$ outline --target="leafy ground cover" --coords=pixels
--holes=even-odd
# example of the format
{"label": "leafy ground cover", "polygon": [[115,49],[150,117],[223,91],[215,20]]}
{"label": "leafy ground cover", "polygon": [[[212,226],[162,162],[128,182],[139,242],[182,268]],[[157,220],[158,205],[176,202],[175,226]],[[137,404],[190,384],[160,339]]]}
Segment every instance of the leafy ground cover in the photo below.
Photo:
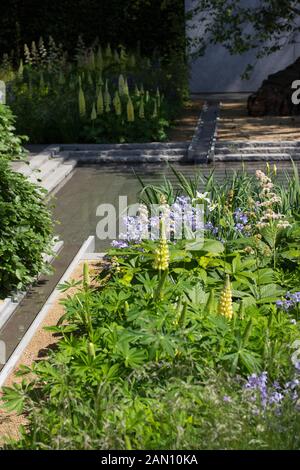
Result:
{"label": "leafy ground cover", "polygon": [[96,143],[109,142],[162,141],[167,139],[167,130],[182,108],[183,102],[187,97],[187,69],[183,57],[178,53],[171,57],[160,58],[155,56],[148,58],[141,55],[139,51],[127,51],[122,45],[113,50],[109,44],[103,47],[96,41],[88,48],[80,37],[74,56],[69,54],[50,37],[46,44],[41,37],[37,45],[34,41],[30,47],[24,46],[24,57],[16,67],[12,57],[6,55],[0,67],[0,76],[7,84],[7,100],[17,118],[17,128],[19,132],[28,135],[31,143],[72,142],[92,142]]}
{"label": "leafy ground cover", "polygon": [[[96,282],[91,282],[87,264],[84,269],[84,281],[77,294],[64,298],[65,315],[51,330],[61,336],[56,350],[50,351],[48,358],[20,371],[24,381],[4,390],[4,400],[8,408],[25,413],[28,423],[19,441],[7,444],[8,448],[54,449],[300,449],[299,386],[300,363],[298,358],[299,338],[299,240],[300,236],[299,215],[300,184],[297,170],[282,184],[277,181],[277,169],[268,167],[265,173],[258,171],[254,177],[241,171],[219,184],[212,175],[205,179],[188,180],[175,171],[179,184],[177,189],[167,182],[158,187],[143,186],[140,196],[140,210],[138,215],[127,220],[128,241],[115,241],[97,275]],[[198,202],[203,204],[205,213],[204,242],[190,239],[189,235],[180,240],[174,240],[171,233],[178,222],[177,215],[185,205],[193,208],[189,215],[193,219]],[[159,240],[144,239],[149,227],[149,205],[158,202],[160,206],[159,214],[151,221],[159,229]],[[60,287],[65,292],[75,283],[69,282]],[[198,192],[200,186],[205,188],[203,193]]]}
{"label": "leafy ground cover", "polygon": [[0,300],[10,295],[17,289],[22,289],[30,284],[34,278],[43,268],[43,253],[48,252],[50,248],[50,243],[52,236],[52,224],[50,212],[46,207],[43,201],[43,194],[37,186],[29,182],[26,177],[12,170],[10,164],[11,160],[27,158],[22,146],[24,139],[15,134],[14,119],[8,106],[0,105],[0,235]]}

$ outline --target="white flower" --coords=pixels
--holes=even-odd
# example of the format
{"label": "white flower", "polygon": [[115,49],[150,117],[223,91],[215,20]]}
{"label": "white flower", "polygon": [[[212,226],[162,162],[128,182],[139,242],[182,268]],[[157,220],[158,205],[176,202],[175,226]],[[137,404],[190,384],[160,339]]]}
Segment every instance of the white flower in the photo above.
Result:
{"label": "white flower", "polygon": [[278,223],[277,227],[281,229],[284,229],[290,227],[291,225],[290,223],[286,221],[281,221],[283,222]]}
{"label": "white flower", "polygon": [[209,196],[208,198],[209,193],[208,192],[202,193],[201,193],[197,191],[196,194],[196,198],[192,200],[194,201],[198,200],[205,201],[209,203],[211,202]]}
{"label": "white flower", "polygon": [[214,204],[210,204],[208,208],[209,210],[209,212],[211,212],[215,210],[218,206],[216,203],[212,203]]}
{"label": "white flower", "polygon": [[262,222],[260,222],[256,224],[256,227],[259,228],[263,228],[269,225],[267,224],[269,223]]}
{"label": "white flower", "polygon": [[271,182],[270,178],[265,175],[266,174],[261,171],[262,170],[257,170],[256,173],[256,178],[261,182],[259,183],[264,184],[271,183]]}

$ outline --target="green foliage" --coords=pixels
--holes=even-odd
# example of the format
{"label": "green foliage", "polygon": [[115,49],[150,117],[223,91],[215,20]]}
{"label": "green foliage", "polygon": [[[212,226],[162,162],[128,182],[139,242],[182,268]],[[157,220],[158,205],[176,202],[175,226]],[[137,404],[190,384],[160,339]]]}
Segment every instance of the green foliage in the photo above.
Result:
{"label": "green foliage", "polygon": [[43,268],[42,253],[49,251],[49,244],[52,237],[52,224],[50,214],[43,201],[41,190],[36,186],[32,184],[22,175],[13,171],[10,165],[10,160],[23,158],[25,153],[21,145],[22,139],[15,136],[11,111],[5,106],[0,106],[0,113],[0,218],[1,222],[0,227],[0,299],[10,295],[14,290],[23,288],[32,282],[34,278]]}
{"label": "green foliage", "polygon": [[[212,175],[202,182],[206,193],[198,193],[199,183],[187,180],[177,172],[181,197],[188,196],[193,205],[202,201],[205,205],[206,220],[221,230],[217,235],[210,224],[205,230],[204,243],[186,238],[171,242],[144,240],[121,249],[114,248],[109,251],[92,285],[86,264],[82,287],[72,281],[61,286],[62,292],[78,286],[76,293],[64,299],[65,313],[51,331],[61,336],[55,351],[49,351],[49,358],[21,370],[21,375],[32,374],[21,384],[4,390],[4,401],[9,409],[26,412],[29,423],[19,442],[11,442],[7,447],[37,449],[111,449],[295,449],[299,447],[299,371],[291,359],[296,339],[300,340],[299,319],[299,300],[287,310],[280,304],[288,291],[292,294],[299,290],[299,258],[296,252],[300,231],[297,212],[290,212],[288,225],[283,217],[272,216],[264,227],[260,227],[267,209],[278,215],[285,202],[279,199],[280,183],[273,184],[268,176],[259,171],[255,178],[244,173],[234,175],[218,185]],[[147,204],[163,195],[170,204],[176,202],[178,194],[168,181],[157,189],[143,185],[142,196]],[[229,318],[217,307],[227,278],[227,295],[232,297],[232,314]],[[167,245],[167,269],[160,271],[155,261],[163,242]],[[266,193],[278,195],[268,206],[258,204],[264,203]],[[254,389],[249,379],[255,382],[265,380],[263,389]]]}
{"label": "green foliage", "polygon": [[141,55],[138,50],[128,52],[122,45],[113,51],[110,47],[103,47],[95,41],[91,48],[87,48],[80,37],[75,56],[68,58],[67,52],[50,38],[47,45],[41,38],[39,45],[34,43],[29,47],[25,44],[24,59],[17,68],[3,62],[0,72],[7,83],[7,100],[17,117],[17,132],[28,134],[32,143],[47,142],[96,142],[164,141],[167,137],[167,130],[181,109],[187,96],[187,70],[183,56],[178,53],[170,58],[160,59],[154,56],[151,60]]}
{"label": "green foliage", "polygon": [[0,104],[0,157],[5,158],[10,160],[14,159],[15,160],[23,158],[25,156],[25,152],[22,146],[22,142],[24,142],[27,138],[15,135],[15,120],[11,111],[9,107],[2,104]]}

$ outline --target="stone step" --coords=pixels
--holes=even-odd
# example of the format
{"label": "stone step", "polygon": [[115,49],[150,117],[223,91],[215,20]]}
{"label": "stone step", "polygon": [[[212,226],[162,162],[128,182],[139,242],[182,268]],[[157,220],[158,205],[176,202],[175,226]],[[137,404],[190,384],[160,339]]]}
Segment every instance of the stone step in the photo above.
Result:
{"label": "stone step", "polygon": [[219,141],[221,140],[217,140],[216,143],[216,148],[229,147],[239,147],[237,148],[252,147],[250,148],[257,147],[291,147],[295,148],[296,147],[300,148],[300,140],[298,141],[253,141],[255,140],[246,141],[240,140],[242,141],[234,140],[236,141],[225,140]]}
{"label": "stone step", "polygon": [[32,157],[30,157],[27,161],[28,163],[16,161],[12,163],[12,168],[25,176],[27,176],[33,172],[33,171],[38,169],[49,160],[49,155],[45,154],[39,154],[39,155]]}
{"label": "stone step", "polygon": [[51,159],[49,160],[41,166],[38,170],[34,170],[31,174],[28,175],[29,180],[34,183],[39,184],[46,179],[49,175],[57,170],[63,162],[63,161],[64,160],[56,158],[58,159]]}
{"label": "stone step", "polygon": [[117,149],[97,151],[93,150],[71,151],[68,152],[68,157],[71,158],[87,158],[109,157],[114,157],[133,156],[137,157],[144,156],[165,156],[165,157],[178,155],[181,156],[187,154],[187,149],[177,148],[167,149],[136,149],[132,150],[126,149]]}
{"label": "stone step", "polygon": [[78,162],[75,160],[69,160],[69,161],[61,163],[54,173],[53,171],[51,174],[50,174],[42,181],[41,186],[48,191],[48,193],[52,191],[57,186],[72,172]]}
{"label": "stone step", "polygon": [[296,147],[249,147],[241,147],[234,146],[230,147],[215,147],[216,151],[220,154],[225,154],[223,155],[235,153],[248,154],[273,154],[277,153],[293,154],[298,153],[300,149]]}
{"label": "stone step", "polygon": [[155,150],[160,150],[176,148],[180,148],[185,149],[189,147],[189,142],[155,142],[151,143],[138,143],[114,144],[66,144],[60,145],[60,152],[67,151],[93,151],[116,150],[146,150],[150,149]]}
{"label": "stone step", "polygon": [[[271,154],[271,153],[260,154],[254,153],[256,154],[245,154],[239,153],[233,154],[227,154],[227,155],[216,153],[214,156],[214,161],[220,161],[224,162],[231,161],[231,162],[236,161],[275,161],[290,160],[292,155],[281,153],[283,154],[275,153]],[[298,156],[292,156],[294,161],[300,160],[300,154],[296,155]]]}
{"label": "stone step", "polygon": [[76,160],[82,164],[87,163],[97,163],[101,162],[106,163],[114,163],[118,162],[127,163],[127,162],[134,163],[151,163],[171,161],[178,161],[183,160],[187,158],[187,154],[181,154],[164,156],[160,154],[154,155],[145,155],[141,154],[139,155],[125,154],[117,156],[113,155],[106,155],[101,154],[99,155],[89,155],[83,156],[77,155]]}

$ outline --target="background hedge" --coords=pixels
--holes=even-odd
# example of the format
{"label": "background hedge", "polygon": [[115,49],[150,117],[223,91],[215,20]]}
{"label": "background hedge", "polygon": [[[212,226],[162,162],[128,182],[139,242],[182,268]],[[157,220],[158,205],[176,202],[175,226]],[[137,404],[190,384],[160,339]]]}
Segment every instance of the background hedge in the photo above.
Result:
{"label": "background hedge", "polygon": [[41,35],[45,38],[51,34],[57,43],[61,41],[70,51],[75,48],[80,33],[87,43],[91,42],[98,36],[101,44],[110,42],[112,46],[117,46],[121,43],[130,48],[135,47],[139,38],[141,43],[142,51],[147,54],[157,51],[161,54],[183,47],[185,34],[184,5],[184,0],[44,0],[7,0],[1,12],[0,27],[0,54],[8,53],[12,50],[17,50],[17,55],[23,52],[23,44],[39,39]]}

